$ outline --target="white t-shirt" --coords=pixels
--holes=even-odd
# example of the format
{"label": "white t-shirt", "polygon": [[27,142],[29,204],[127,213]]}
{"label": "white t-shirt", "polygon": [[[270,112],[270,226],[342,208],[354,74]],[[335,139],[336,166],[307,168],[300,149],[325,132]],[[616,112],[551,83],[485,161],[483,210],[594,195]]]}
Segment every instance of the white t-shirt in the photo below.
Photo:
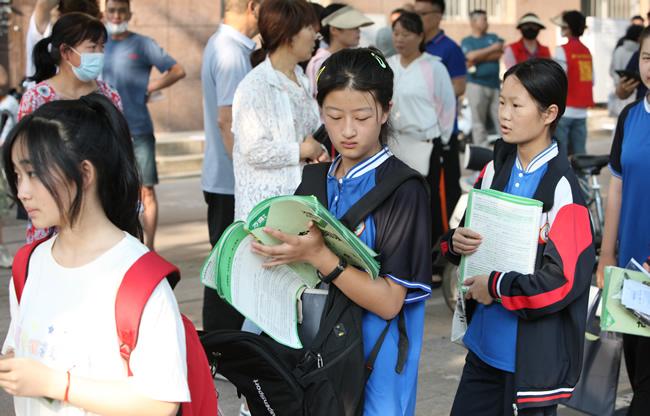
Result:
{"label": "white t-shirt", "polygon": [[428,140],[440,137],[443,143],[447,143],[453,131],[456,107],[456,100],[449,74],[439,58],[424,52],[406,67],[402,67],[400,54],[390,57],[387,61],[394,73],[395,82],[391,120],[397,138],[408,137],[418,140]]}
{"label": "white t-shirt", "polygon": [[[116,294],[125,272],[148,249],[135,238],[125,233],[125,238],[89,264],[76,268],[65,268],[57,263],[51,253],[55,237],[37,247],[30,259],[29,273],[20,304],[17,304],[13,283],[10,283],[11,322],[3,350],[14,349],[17,357],[29,357],[58,370],[70,370],[72,374],[99,380],[119,380],[128,378],[127,368],[120,355],[114,310]],[[139,330],[138,342],[131,355],[130,364],[133,375],[129,380],[135,390],[144,396],[156,400],[172,402],[190,402],[187,378],[185,335],[177,303],[168,282],[164,279],[153,292],[144,309]],[[83,410],[56,401],[49,403],[46,399],[14,397],[16,416],[91,415]]]}
{"label": "white t-shirt", "polygon": [[26,57],[25,76],[28,77],[34,75],[35,69],[32,58],[32,53],[36,43],[42,39],[51,35],[52,27],[52,22],[48,23],[44,33],[41,34],[38,30],[35,20],[35,16],[33,13],[29,21],[27,34],[26,37]]}

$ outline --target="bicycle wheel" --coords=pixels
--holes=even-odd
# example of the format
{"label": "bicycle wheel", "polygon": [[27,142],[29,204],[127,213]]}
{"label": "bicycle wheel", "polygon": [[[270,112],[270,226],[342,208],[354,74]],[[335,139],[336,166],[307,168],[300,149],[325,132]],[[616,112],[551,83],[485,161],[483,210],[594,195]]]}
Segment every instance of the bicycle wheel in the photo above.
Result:
{"label": "bicycle wheel", "polygon": [[458,288],[457,266],[450,263],[447,263],[444,268],[441,276],[442,280],[442,294],[444,298],[445,302],[449,309],[453,312],[456,306],[456,296]]}

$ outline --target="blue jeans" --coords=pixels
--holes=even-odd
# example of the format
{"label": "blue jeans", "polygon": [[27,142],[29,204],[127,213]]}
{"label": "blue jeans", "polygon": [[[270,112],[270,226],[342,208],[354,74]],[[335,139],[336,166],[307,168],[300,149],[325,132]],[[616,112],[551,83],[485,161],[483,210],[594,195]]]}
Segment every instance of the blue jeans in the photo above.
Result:
{"label": "blue jeans", "polygon": [[568,155],[577,154],[582,154],[586,153],[586,145],[587,133],[586,118],[576,118],[562,117],[559,121],[555,132],[555,136],[561,149]]}

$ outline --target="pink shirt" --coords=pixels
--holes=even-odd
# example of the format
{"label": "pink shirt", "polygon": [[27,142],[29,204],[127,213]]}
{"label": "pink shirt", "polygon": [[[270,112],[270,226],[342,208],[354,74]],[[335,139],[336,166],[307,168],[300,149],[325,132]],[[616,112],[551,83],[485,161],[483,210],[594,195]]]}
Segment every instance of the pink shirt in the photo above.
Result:
{"label": "pink shirt", "polygon": [[316,97],[317,93],[317,83],[318,73],[324,61],[332,55],[327,49],[323,48],[319,48],[314,55],[310,60],[306,68],[306,74],[310,81],[312,97]]}
{"label": "pink shirt", "polygon": [[[18,120],[22,119],[24,116],[32,113],[41,106],[50,102],[65,99],[59,96],[51,85],[47,81],[43,81],[28,89],[22,97],[18,113]],[[120,111],[123,111],[121,99],[117,91],[103,81],[97,80],[97,92],[109,98]]]}

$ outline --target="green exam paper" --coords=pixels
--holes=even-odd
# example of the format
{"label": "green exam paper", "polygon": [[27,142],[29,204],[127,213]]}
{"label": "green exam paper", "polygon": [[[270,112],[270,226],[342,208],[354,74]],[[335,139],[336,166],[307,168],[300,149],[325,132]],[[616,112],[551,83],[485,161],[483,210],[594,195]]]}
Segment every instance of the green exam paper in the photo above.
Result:
{"label": "green exam paper", "polygon": [[257,325],[266,333],[280,343],[295,348],[302,348],[298,333],[298,300],[305,288],[314,288],[320,281],[313,266],[304,262],[265,268],[261,265],[267,260],[251,251],[251,242],[258,241],[266,246],[280,243],[263,231],[264,227],[270,227],[291,235],[300,235],[307,232],[309,220],[319,227],[329,248],[339,256],[345,258],[348,263],[366,271],[373,279],[379,275],[379,264],[375,259],[377,254],[369,248],[352,232],[340,223],[314,196],[282,196],[267,199],[254,207],[245,222],[239,220],[227,228],[204,263],[201,272],[201,280],[203,284],[217,291],[220,296],[246,317]]}
{"label": "green exam paper", "polygon": [[604,288],[602,299],[601,330],[608,331],[617,332],[648,337],[650,336],[650,328],[638,319],[633,312],[626,308],[622,303],[622,298],[623,284],[626,279],[629,279],[644,283],[650,282],[650,279],[643,272],[609,266],[605,268],[604,277]]}

